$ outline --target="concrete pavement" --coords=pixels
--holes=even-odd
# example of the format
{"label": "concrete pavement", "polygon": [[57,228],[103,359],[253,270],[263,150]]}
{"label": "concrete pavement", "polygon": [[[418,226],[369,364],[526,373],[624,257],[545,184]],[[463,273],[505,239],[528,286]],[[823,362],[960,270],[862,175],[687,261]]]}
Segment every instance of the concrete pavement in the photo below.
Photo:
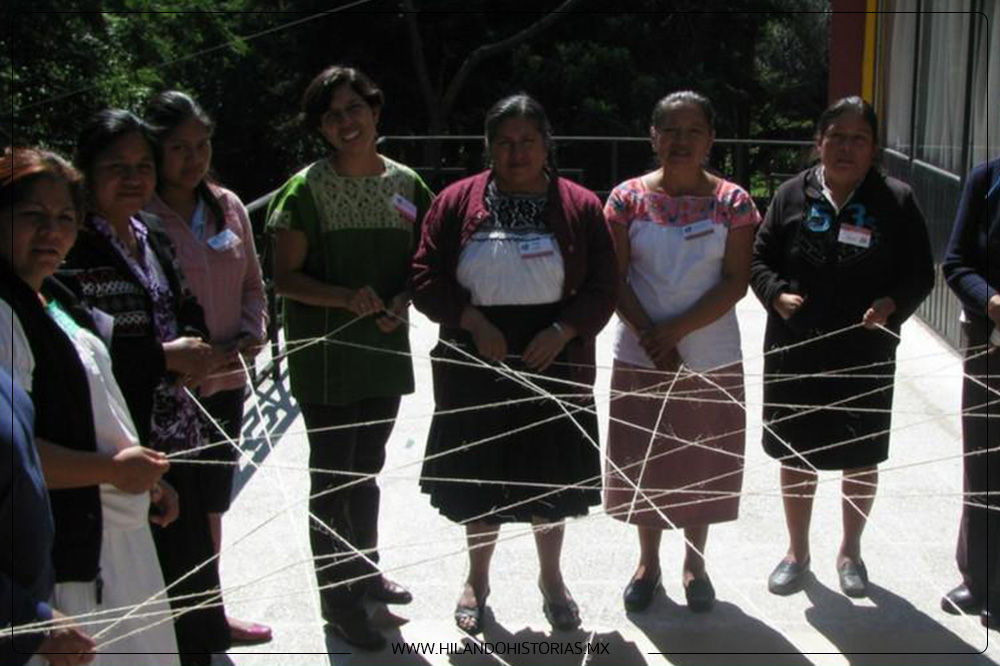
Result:
{"label": "concrete pavement", "polygon": [[[262,433],[262,424],[275,431],[273,441],[247,441],[255,463],[241,465],[235,501],[225,521],[222,573],[229,613],[273,626],[274,642],[217,656],[216,663],[237,665],[410,664],[610,665],[809,664],[824,665],[939,664],[975,666],[1000,662],[999,633],[987,633],[975,618],[949,616],[938,609],[939,597],[959,581],[953,555],[961,507],[960,364],[958,356],[917,320],[904,326],[894,408],[895,433],[864,544],[864,555],[874,588],[869,599],[853,601],[840,593],[834,563],[841,533],[838,474],[822,474],[813,520],[813,581],[804,592],[783,599],[767,593],[766,578],[787,547],[776,465],[760,448],[761,350],[765,313],[751,296],[738,305],[746,359],[748,419],[747,460],[740,520],[711,528],[707,563],[720,600],[713,612],[697,616],[686,609],[679,575],[684,543],[679,534],[665,534],[662,553],[666,590],[644,614],[626,615],[620,595],[634,568],[639,546],[633,529],[601,515],[569,522],[563,557],[565,579],[581,609],[584,629],[570,634],[553,633],[542,613],[533,540],[523,526],[504,526],[494,560],[489,620],[483,640],[493,644],[517,644],[524,654],[465,655],[463,639],[451,618],[465,570],[464,531],[438,515],[416,486],[433,404],[428,356],[438,328],[415,313],[411,335],[419,391],[404,399],[382,478],[381,548],[383,569],[412,590],[416,601],[389,614],[384,607],[371,609],[386,628],[391,646],[380,653],[362,653],[324,634],[309,557],[304,499],[308,494],[307,447],[302,424],[284,385],[265,384],[247,407],[247,432]],[[597,394],[605,435],[612,325],[599,338]],[[602,654],[553,654],[535,643],[577,643],[601,643]],[[437,652],[452,644],[451,654],[393,654],[415,643],[431,643]]]}

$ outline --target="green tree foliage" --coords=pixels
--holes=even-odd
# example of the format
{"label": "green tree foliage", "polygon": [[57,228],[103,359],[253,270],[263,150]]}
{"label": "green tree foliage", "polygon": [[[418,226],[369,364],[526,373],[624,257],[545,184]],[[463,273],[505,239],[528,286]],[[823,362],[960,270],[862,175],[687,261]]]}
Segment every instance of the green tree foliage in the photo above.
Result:
{"label": "green tree foliage", "polygon": [[[811,125],[826,101],[826,0],[730,0],[722,13],[708,13],[702,0],[645,0],[630,3],[628,12],[607,12],[600,0],[577,0],[568,11],[521,41],[505,41],[539,23],[562,5],[564,0],[539,0],[514,13],[500,0],[370,0],[366,3],[320,0],[168,0],[115,0],[99,3],[89,0],[18,0],[1,16],[12,31],[0,34],[1,90],[10,103],[4,110],[3,143],[44,144],[70,154],[82,120],[96,109],[120,105],[140,112],[149,94],[171,86],[194,93],[217,122],[215,167],[221,180],[249,199],[271,190],[295,169],[322,154],[323,146],[297,124],[298,100],[309,79],[334,61],[355,64],[371,74],[387,94],[379,130],[386,134],[480,134],[485,110],[502,95],[524,90],[544,102],[558,134],[645,137],[653,103],[671,90],[690,88],[709,94],[719,110],[719,137],[808,138]],[[585,168],[598,189],[649,165],[649,145],[638,143],[622,151],[620,174],[609,173],[607,146],[595,151],[565,145],[558,156],[562,168]],[[471,168],[480,163],[478,141],[429,159]],[[719,154],[724,169],[766,163],[760,150]],[[483,59],[473,55],[490,43],[505,45]],[[409,150],[401,156],[419,165],[427,156]]]}

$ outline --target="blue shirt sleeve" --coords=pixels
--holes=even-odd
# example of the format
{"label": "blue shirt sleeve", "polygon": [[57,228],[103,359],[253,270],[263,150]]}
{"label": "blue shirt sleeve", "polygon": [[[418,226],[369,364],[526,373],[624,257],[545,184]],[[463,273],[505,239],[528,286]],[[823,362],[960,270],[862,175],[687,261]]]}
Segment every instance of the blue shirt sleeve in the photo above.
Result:
{"label": "blue shirt sleeve", "polygon": [[966,182],[942,268],[947,284],[956,293],[967,313],[981,318],[986,316],[987,301],[998,293],[986,279],[987,267],[983,265],[987,207],[987,194],[991,187],[989,164],[983,164],[973,170]]}

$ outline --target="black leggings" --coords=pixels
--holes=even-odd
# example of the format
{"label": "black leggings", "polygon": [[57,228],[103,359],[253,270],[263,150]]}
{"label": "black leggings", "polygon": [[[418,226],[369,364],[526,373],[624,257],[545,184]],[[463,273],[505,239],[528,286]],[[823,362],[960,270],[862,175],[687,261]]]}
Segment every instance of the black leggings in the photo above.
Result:
{"label": "black leggings", "polygon": [[[307,427],[310,450],[309,465],[312,470],[340,470],[375,475],[383,468],[386,447],[401,400],[397,397],[371,398],[340,406],[305,404],[300,406]],[[310,472],[311,485],[309,511],[358,550],[364,550],[371,561],[377,562],[378,520],[380,491],[374,477],[358,483],[358,476]],[[376,568],[364,559],[353,555],[355,551],[310,518],[309,531],[317,580],[320,588],[375,572]],[[320,592],[324,618],[359,607],[369,579],[354,584],[328,587]],[[385,421],[374,425],[324,430],[332,427],[361,423],[370,421]],[[349,488],[314,497],[318,494],[346,483],[354,483]]]}

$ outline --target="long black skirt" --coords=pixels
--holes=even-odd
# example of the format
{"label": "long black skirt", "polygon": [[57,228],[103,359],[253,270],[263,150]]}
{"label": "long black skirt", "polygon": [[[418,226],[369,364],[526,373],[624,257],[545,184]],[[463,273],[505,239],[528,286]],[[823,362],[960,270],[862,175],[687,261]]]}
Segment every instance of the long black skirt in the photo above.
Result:
{"label": "long black skirt", "polygon": [[[600,464],[598,430],[592,390],[559,382],[570,379],[570,369],[563,354],[539,377],[526,378],[538,388],[534,390],[502,375],[497,368],[471,365],[475,360],[448,345],[456,345],[478,359],[470,333],[442,326],[439,343],[431,353],[436,410],[430,428],[420,486],[440,513],[455,522],[481,521],[491,523],[528,522],[536,518],[551,521],[587,514],[589,506],[600,504]],[[558,304],[535,306],[501,306],[480,308],[486,317],[504,333],[510,357],[519,356],[534,336],[555,321]],[[528,372],[518,358],[508,358],[507,365],[518,372]],[[553,398],[540,395],[539,391],[561,397],[565,402],[562,407]],[[448,411],[476,407],[454,413]]]}

